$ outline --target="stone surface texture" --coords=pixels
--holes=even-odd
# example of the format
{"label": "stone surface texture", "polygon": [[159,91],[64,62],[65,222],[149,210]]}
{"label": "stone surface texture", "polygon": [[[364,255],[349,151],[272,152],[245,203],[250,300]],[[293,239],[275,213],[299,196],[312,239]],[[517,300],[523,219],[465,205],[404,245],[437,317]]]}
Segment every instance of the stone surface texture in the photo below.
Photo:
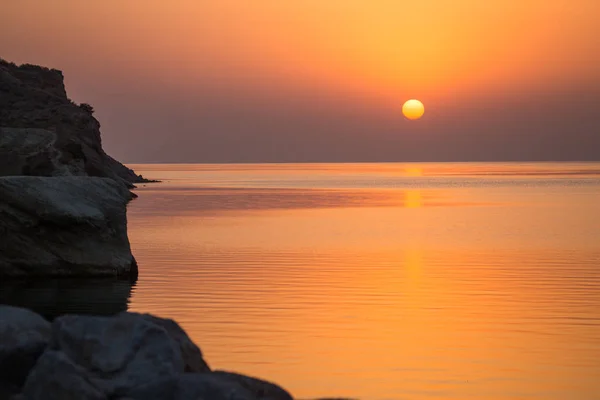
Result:
{"label": "stone surface texture", "polygon": [[0,59],[0,175],[30,175],[47,176],[80,175],[108,177],[128,185],[146,180],[106,154],[102,148],[100,132],[100,123],[93,116],[93,109],[85,104],[77,105],[67,97],[62,71],[27,64],[19,66]]}
{"label": "stone surface texture", "polygon": [[176,322],[151,315],[124,312],[109,317],[78,315],[65,315],[57,318],[51,325],[33,312],[13,307],[0,306],[0,335],[7,340],[0,345],[0,357],[10,354],[21,354],[25,356],[33,351],[35,356],[18,379],[11,382],[15,400],[61,400],[65,399],[98,400],[111,399],[136,400],[292,400],[292,396],[279,386],[263,380],[230,372],[210,370],[199,349]]}
{"label": "stone surface texture", "polygon": [[22,176],[0,177],[0,276],[9,277],[40,276],[137,276],[137,265],[131,251],[127,233],[126,206],[133,196],[125,186],[109,178],[71,177],[55,177],[51,178]]}

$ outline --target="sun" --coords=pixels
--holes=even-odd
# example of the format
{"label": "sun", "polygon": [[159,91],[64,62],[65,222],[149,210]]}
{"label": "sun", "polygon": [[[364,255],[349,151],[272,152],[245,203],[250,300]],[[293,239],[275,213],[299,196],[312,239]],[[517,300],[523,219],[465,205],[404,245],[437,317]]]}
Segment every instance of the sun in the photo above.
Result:
{"label": "sun", "polygon": [[402,108],[402,111],[405,117],[411,120],[415,120],[421,118],[424,113],[424,105],[420,100],[412,99],[405,102]]}

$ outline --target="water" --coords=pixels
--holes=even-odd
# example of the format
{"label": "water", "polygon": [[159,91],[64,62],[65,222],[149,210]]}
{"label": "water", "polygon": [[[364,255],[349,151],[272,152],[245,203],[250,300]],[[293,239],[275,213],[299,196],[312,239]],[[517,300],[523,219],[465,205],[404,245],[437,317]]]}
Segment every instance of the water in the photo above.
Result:
{"label": "water", "polygon": [[[267,378],[281,384],[299,398],[343,396],[368,400],[399,399],[600,399],[600,164],[588,163],[460,164],[134,165],[137,172],[164,182],[140,186],[129,208],[129,236],[140,267],[140,278],[131,291],[128,309],[175,318],[200,346],[211,366]],[[123,299],[124,288],[112,289]],[[90,307],[105,303],[101,296]]]}

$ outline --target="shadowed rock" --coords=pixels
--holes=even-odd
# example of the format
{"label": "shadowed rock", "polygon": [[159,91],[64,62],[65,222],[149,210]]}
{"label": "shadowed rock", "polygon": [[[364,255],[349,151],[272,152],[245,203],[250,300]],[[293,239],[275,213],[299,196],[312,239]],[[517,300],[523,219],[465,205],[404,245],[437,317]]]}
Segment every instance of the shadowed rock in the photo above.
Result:
{"label": "shadowed rock", "polygon": [[[204,360],[200,350],[174,321],[146,314],[124,313],[111,317],[68,315],[57,318],[50,329],[47,322],[29,311],[6,307],[11,310],[6,325],[16,327],[10,334],[9,338],[18,338],[35,328],[43,331],[41,349],[36,350],[37,363],[27,365],[30,369],[21,387],[20,381],[12,385],[13,391],[21,393],[15,398],[21,400],[105,399],[138,400],[292,400],[292,396],[275,384],[259,379],[223,371],[211,372]],[[5,346],[11,351],[17,348],[17,340],[8,340]],[[24,320],[36,323],[20,323]]]}
{"label": "shadowed rock", "polygon": [[139,387],[132,391],[127,397],[133,400],[181,400],[196,399],[229,400],[293,400],[290,394],[274,384],[253,378],[231,373],[213,373],[187,374],[155,381]]}
{"label": "shadowed rock", "polygon": [[211,370],[204,360],[201,350],[191,341],[185,332],[174,320],[159,318],[149,314],[145,314],[142,316],[152,323],[164,328],[171,338],[175,340],[179,347],[183,358],[185,372],[208,372]]}
{"label": "shadowed rock", "polygon": [[20,400],[74,400],[78,399],[85,400],[108,400],[108,397],[98,388],[92,383],[86,370],[72,361],[63,353],[57,351],[47,350],[40,358],[28,377],[24,385],[22,394],[17,398]]}
{"label": "shadowed rock", "polygon": [[111,179],[82,177],[0,177],[0,263],[0,276],[136,276],[137,265],[131,251],[127,234],[126,205],[133,196],[125,186]]}
{"label": "shadowed rock", "polygon": [[22,385],[31,369],[50,341],[51,335],[51,325],[40,316],[28,310],[6,306],[0,306],[0,386],[6,393],[15,392]]}
{"label": "shadowed rock", "polygon": [[74,160],[69,165],[61,162],[62,153],[55,147],[56,135],[53,131],[42,129],[20,128],[0,128],[0,175],[24,175],[49,176],[85,175],[83,162]]}
{"label": "shadowed rock", "polygon": [[214,371],[212,375],[213,377],[217,377],[221,382],[225,383],[229,382],[240,386],[248,391],[254,396],[261,399],[278,400],[293,400],[291,396],[284,390],[273,383],[231,372],[223,371]]}
{"label": "shadowed rock", "polygon": [[65,89],[62,71],[31,65],[16,65],[0,59],[0,129],[0,175],[31,175],[48,176],[81,175],[107,177],[129,184],[147,181],[106,154],[102,148],[100,133],[100,123],[92,115],[93,109],[86,105],[77,105],[68,98]]}
{"label": "shadowed rock", "polygon": [[166,330],[138,314],[122,313],[114,317],[102,317],[69,315],[57,318],[54,322],[52,328],[53,333],[50,347],[65,354],[72,361],[86,370],[90,381],[104,393],[110,396],[119,395],[126,395],[129,389],[163,378],[184,373],[183,357],[177,341],[170,337]]}

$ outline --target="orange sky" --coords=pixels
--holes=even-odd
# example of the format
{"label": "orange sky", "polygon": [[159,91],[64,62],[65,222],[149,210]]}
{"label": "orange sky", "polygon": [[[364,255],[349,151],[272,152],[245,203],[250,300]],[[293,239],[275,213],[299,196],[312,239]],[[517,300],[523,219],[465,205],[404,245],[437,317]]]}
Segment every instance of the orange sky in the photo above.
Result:
{"label": "orange sky", "polygon": [[[238,101],[262,104],[268,110],[273,102],[289,101],[294,113],[299,106],[292,100],[317,94],[323,101],[349,103],[363,110],[395,110],[407,97],[424,100],[428,111],[444,110],[475,99],[499,99],[517,93],[524,95],[541,92],[546,98],[549,92],[600,86],[600,42],[596,26],[600,17],[600,2],[593,0],[432,0],[412,1],[390,0],[252,0],[186,0],[170,1],[148,0],[55,0],[18,0],[4,5],[0,17],[0,56],[12,61],[37,63],[65,70],[69,93],[77,100],[93,102],[102,121],[117,131],[126,117],[108,104],[116,104],[114,96],[128,96],[135,102],[157,95],[172,97],[174,102],[210,93],[210,98],[222,98],[227,112]],[[117,145],[109,132],[103,132],[110,146]],[[164,104],[147,105],[146,109],[165,108]],[[147,158],[148,154],[134,157],[138,161]],[[341,106],[332,113],[344,113]],[[226,129],[211,125],[206,129]]]}

